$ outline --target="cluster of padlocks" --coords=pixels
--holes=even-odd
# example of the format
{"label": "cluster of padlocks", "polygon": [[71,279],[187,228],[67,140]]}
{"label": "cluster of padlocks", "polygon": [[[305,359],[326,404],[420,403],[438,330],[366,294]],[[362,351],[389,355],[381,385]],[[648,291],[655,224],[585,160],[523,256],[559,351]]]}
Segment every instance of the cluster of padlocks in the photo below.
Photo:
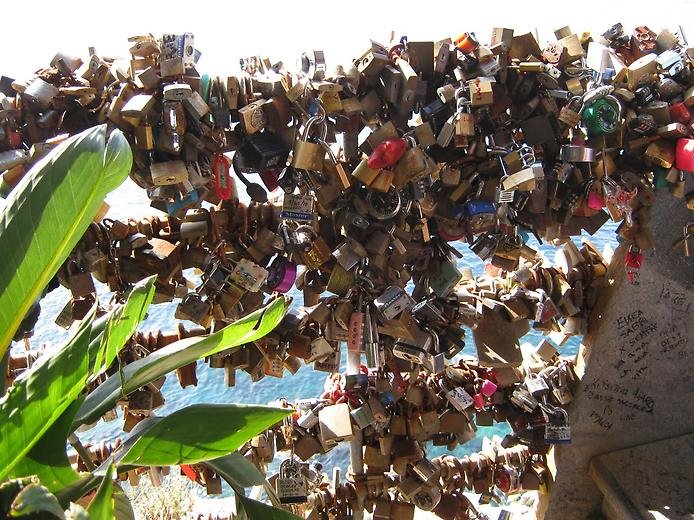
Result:
{"label": "cluster of padlocks", "polygon": [[[349,66],[327,71],[322,51],[304,52],[294,73],[259,56],[242,59],[242,74],[216,79],[196,72],[197,53],[192,34],[131,37],[130,63],[100,56],[91,48],[89,62],[61,54],[27,82],[0,77],[0,166],[5,184],[15,185],[30,166],[68,135],[103,121],[124,131],[135,154],[131,177],[165,215],[137,221],[95,220],[57,276],[73,296],[57,320],[64,327],[83,316],[95,301],[94,278],[118,292],[151,274],[158,274],[155,302],[180,299],[175,316],[199,324],[203,330],[133,337],[121,361],[126,362],[186,335],[215,330],[261,306],[268,296],[299,289],[304,298],[265,339],[207,359],[211,367],[224,368],[228,385],[234,384],[236,370],[248,371],[253,381],[295,372],[305,363],[328,373],[324,396],[291,404],[296,414],[241,450],[263,470],[278,450],[290,453],[272,480],[282,503],[304,503],[307,516],[330,513],[339,518],[367,508],[378,518],[411,518],[415,506],[447,518],[475,517],[461,490],[513,493],[550,484],[543,460],[552,445],[571,442],[567,411],[576,377],[572,367],[549,341],[521,351],[518,340],[533,327],[561,345],[569,336],[586,334],[608,264],[587,240],[579,249],[569,237],[597,231],[607,220],[622,221],[617,233],[626,244],[624,265],[633,280],[652,241],[648,215],[658,189],[668,190],[694,211],[694,192],[685,193],[684,176],[694,170],[692,51],[679,34],[639,27],[629,34],[617,23],[600,36],[576,35],[566,27],[555,31],[556,40],[541,48],[533,35],[497,27],[486,46],[472,33],[436,42],[402,40],[386,46],[374,42]],[[507,421],[513,429],[484,459],[427,459],[425,443],[452,448],[473,438],[477,425],[489,425]],[[329,480],[304,462],[346,440],[356,446],[346,484]],[[126,432],[164,401],[156,385],[149,385],[124,399]],[[456,241],[465,242],[487,264],[481,276],[457,267]],[[560,245],[555,266],[549,267],[528,243],[529,235]],[[457,361],[464,344],[464,327],[472,328],[478,359]],[[683,222],[683,238],[676,243],[688,257],[694,252],[694,224]],[[181,386],[197,385],[194,363],[177,371]],[[218,479],[209,469],[185,468],[190,477],[203,482]],[[250,203],[239,202],[234,179],[244,183]],[[191,267],[203,273],[198,286],[183,274]],[[348,367],[344,372],[341,349],[346,346]],[[246,177],[257,172],[263,185]]]}

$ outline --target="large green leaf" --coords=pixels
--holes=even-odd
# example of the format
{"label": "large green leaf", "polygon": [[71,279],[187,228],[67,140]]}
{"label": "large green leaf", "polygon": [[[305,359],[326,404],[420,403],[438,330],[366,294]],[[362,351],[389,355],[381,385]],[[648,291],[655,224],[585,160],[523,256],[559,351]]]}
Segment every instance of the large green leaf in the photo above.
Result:
{"label": "large green leaf", "polygon": [[88,129],[68,139],[35,165],[9,195],[0,217],[0,250],[3,254],[0,270],[0,356],[7,349],[13,336],[24,316],[82,236],[107,194],[121,184],[131,168],[132,154],[128,143],[120,130],[114,130],[107,139],[105,124]]}
{"label": "large green leaf", "polygon": [[285,510],[277,508],[243,496],[237,496],[249,520],[300,520],[301,517],[299,517]]}
{"label": "large green leaf", "polygon": [[18,463],[11,472],[11,477],[19,477],[36,475],[44,486],[53,493],[76,483],[80,480],[80,475],[71,467],[66,451],[66,440],[71,432],[71,426],[76,412],[83,400],[78,398],[67,409],[51,426],[25,456]]}
{"label": "large green leaf", "polygon": [[82,424],[95,422],[104,413],[114,407],[121,394],[126,395],[180,367],[223,350],[230,349],[262,338],[272,331],[285,316],[287,301],[283,298],[277,298],[268,305],[208,336],[200,338],[185,338],[152,353],[125,366],[121,373],[113,375],[89,394],[77,415],[75,427]]}
{"label": "large green leaf", "polygon": [[[92,379],[97,377],[109,367],[127,340],[135,333],[138,326],[145,317],[154,295],[156,276],[152,276],[138,282],[131,290],[125,303],[116,307],[108,316],[105,326],[105,330],[100,339],[100,347],[92,371]],[[93,329],[96,330],[99,324],[95,323]],[[92,337],[96,337],[93,332]]]}
{"label": "large green leaf", "polygon": [[94,497],[88,506],[87,510],[92,520],[111,520],[114,516],[114,499],[113,495],[114,487],[113,479],[114,467],[111,463],[108,468],[98,489]]}
{"label": "large green leaf", "polygon": [[87,317],[78,324],[76,332],[56,354],[45,353],[32,368],[16,381],[0,401],[0,480],[6,477],[23,456],[27,453],[84,389],[89,373],[90,360],[89,355],[90,334],[95,308],[93,308]]}
{"label": "large green leaf", "polygon": [[134,464],[146,466],[165,466],[196,463],[224,456],[237,449],[248,440],[285,418],[292,411],[287,409],[249,405],[199,404],[189,406],[177,411],[155,423],[140,436],[121,460],[123,464]]}
{"label": "large green leaf", "polygon": [[[0,451],[0,479],[9,474],[83,390],[90,375],[101,371],[111,362],[141,321],[151,301],[154,289],[154,277],[150,277],[136,285],[129,294],[125,303],[117,306],[99,321],[100,325],[92,327],[94,310],[79,325],[76,333],[60,351],[53,355],[45,354],[24,377],[20,378],[0,402],[0,440],[2,444]],[[49,467],[39,468],[41,458],[58,463],[53,457],[61,457],[65,450],[55,452],[57,439],[49,438],[20,470],[20,474],[32,468],[38,474],[49,474],[55,471]],[[51,489],[58,484],[57,479],[65,485],[75,477],[64,467],[49,478]],[[75,431],[67,425],[66,432]],[[45,451],[54,451],[51,455]]]}

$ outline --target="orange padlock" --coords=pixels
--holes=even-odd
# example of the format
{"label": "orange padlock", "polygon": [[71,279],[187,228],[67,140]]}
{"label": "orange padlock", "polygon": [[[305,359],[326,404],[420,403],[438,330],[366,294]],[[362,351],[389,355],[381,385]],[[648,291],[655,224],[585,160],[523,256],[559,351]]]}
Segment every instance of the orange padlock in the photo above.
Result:
{"label": "orange padlock", "polygon": [[465,32],[455,39],[454,42],[457,49],[466,54],[469,54],[473,52],[479,47],[479,43],[473,33],[469,33]]}

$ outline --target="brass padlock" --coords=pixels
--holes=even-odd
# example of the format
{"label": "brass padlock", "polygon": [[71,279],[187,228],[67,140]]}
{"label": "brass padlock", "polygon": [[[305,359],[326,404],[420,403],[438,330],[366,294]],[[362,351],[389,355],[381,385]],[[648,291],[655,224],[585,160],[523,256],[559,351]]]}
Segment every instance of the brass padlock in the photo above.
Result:
{"label": "brass padlock", "polygon": [[326,136],[327,128],[320,116],[313,116],[307,122],[301,136],[294,144],[294,148],[292,154],[291,166],[299,169],[311,171],[322,171],[326,151],[321,144],[308,141],[309,135],[311,128],[314,124],[321,124],[321,129],[320,140],[324,141]]}
{"label": "brass padlock", "polygon": [[176,319],[183,319],[192,321],[204,327],[208,327],[212,317],[212,307],[210,303],[206,301],[203,301],[199,294],[193,292],[186,295],[176,309],[175,314]]}
{"label": "brass padlock", "polygon": [[157,186],[178,184],[187,180],[189,175],[187,168],[183,161],[168,161],[150,165],[150,174],[154,185]]}
{"label": "brass padlock", "polygon": [[68,266],[68,285],[73,298],[82,298],[90,295],[96,292],[91,272],[84,270],[79,270],[77,266],[72,261]]}
{"label": "brass padlock", "polygon": [[263,129],[267,123],[267,118],[263,108],[264,101],[258,101],[249,104],[238,110],[241,127],[246,134],[249,135],[253,134]]}

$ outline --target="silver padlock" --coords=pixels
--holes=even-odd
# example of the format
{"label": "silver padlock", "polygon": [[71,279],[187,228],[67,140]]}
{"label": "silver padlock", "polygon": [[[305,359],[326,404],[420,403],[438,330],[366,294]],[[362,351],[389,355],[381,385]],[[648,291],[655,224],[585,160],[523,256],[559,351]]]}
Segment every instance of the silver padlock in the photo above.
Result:
{"label": "silver padlock", "polygon": [[514,390],[510,397],[511,402],[520,408],[528,412],[533,412],[539,405],[538,401],[534,398],[526,388],[522,386],[520,386]]}
{"label": "silver padlock", "polygon": [[280,464],[279,476],[276,480],[276,490],[279,501],[283,504],[303,503],[307,501],[307,484],[305,479],[301,472],[301,468],[299,464],[292,459],[287,459]]}
{"label": "silver padlock", "polygon": [[563,408],[556,408],[550,416],[550,422],[545,427],[545,432],[544,439],[547,444],[571,444],[571,428],[569,424],[568,413]]}
{"label": "silver padlock", "polygon": [[297,421],[298,426],[307,430],[312,428],[318,424],[318,413],[325,405],[325,403],[320,403],[313,408],[301,414]]}
{"label": "silver padlock", "polygon": [[550,390],[546,380],[541,376],[533,373],[529,373],[525,380],[525,385],[530,393],[533,397],[537,398],[550,392]]}
{"label": "silver padlock", "polygon": [[474,404],[474,401],[472,397],[463,387],[457,387],[450,390],[446,390],[445,395],[446,399],[450,402],[453,407],[460,412],[463,412]]}
{"label": "silver padlock", "polygon": [[567,381],[566,369],[564,366],[556,368],[549,374],[549,381],[551,385],[554,398],[562,405],[569,404],[573,399],[573,395]]}
{"label": "silver padlock", "polygon": [[402,312],[412,308],[414,301],[408,293],[402,288],[395,286],[388,286],[385,290],[379,297],[374,300],[376,308],[386,320],[390,320],[394,319]]}
{"label": "silver padlock", "polygon": [[405,360],[419,365],[423,365],[427,359],[432,343],[432,335],[420,330],[417,333],[414,341],[406,338],[397,338],[393,350],[393,355]]}
{"label": "silver padlock", "polygon": [[338,264],[340,264],[346,271],[350,271],[355,266],[364,258],[368,257],[368,253],[364,247],[359,242],[352,238],[347,238],[344,243],[339,246],[332,254],[336,259]]}
{"label": "silver padlock", "polygon": [[349,412],[353,421],[359,429],[364,429],[376,422],[369,404],[365,404]]}

